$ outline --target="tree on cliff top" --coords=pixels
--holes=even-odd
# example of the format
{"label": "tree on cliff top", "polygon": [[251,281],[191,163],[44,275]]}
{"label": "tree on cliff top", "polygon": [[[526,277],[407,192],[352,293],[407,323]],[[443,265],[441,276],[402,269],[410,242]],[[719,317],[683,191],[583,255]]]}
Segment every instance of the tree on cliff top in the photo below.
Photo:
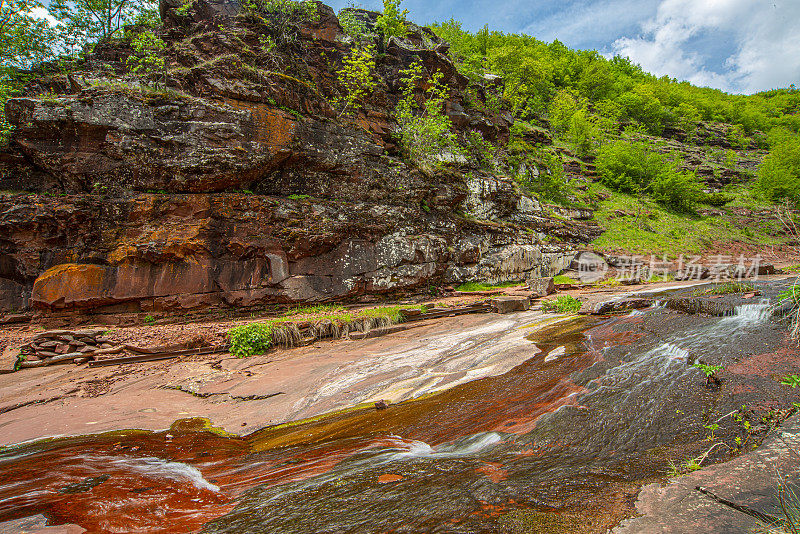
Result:
{"label": "tree on cliff top", "polygon": [[408,10],[400,11],[399,7],[403,0],[383,0],[384,10],[377,20],[375,26],[378,31],[383,34],[386,40],[393,36],[400,37],[405,37],[408,32],[406,21]]}
{"label": "tree on cliff top", "polygon": [[46,20],[33,16],[34,10],[43,9],[42,4],[35,0],[0,0],[0,67],[4,68],[15,67],[27,67],[47,59],[51,56],[52,50],[51,46],[54,35],[53,29]]}
{"label": "tree on cliff top", "polygon": [[67,47],[76,47],[81,49],[87,44],[91,45],[101,40],[116,36],[126,24],[158,21],[157,8],[157,3],[152,0],[51,0],[49,7],[50,12],[60,23],[58,28]]}
{"label": "tree on cliff top", "polygon": [[306,21],[316,22],[320,19],[316,3],[309,0],[245,0],[244,6],[250,14],[258,18],[269,28],[273,38],[279,44],[295,41],[296,36],[296,26],[299,22]]}
{"label": "tree on cliff top", "polygon": [[16,84],[12,78],[19,68],[25,68],[52,57],[52,43],[56,34],[46,20],[33,16],[34,10],[43,8],[42,4],[35,0],[0,0],[0,146],[5,145],[12,128],[5,118],[5,103],[14,93]]}

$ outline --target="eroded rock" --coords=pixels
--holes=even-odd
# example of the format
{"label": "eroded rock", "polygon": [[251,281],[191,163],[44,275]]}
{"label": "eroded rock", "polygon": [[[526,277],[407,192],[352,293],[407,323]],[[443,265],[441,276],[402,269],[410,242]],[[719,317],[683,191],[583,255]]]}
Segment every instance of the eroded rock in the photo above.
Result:
{"label": "eroded rock", "polygon": [[[319,20],[298,25],[296,42],[264,56],[259,39],[269,27],[239,12],[239,2],[195,1],[183,15],[172,0],[162,0],[164,55],[170,69],[165,88],[153,88],[125,72],[130,46],[125,40],[99,43],[82,67],[68,76],[38,74],[7,106],[7,118],[16,126],[9,149],[0,155],[0,186],[61,196],[0,196],[0,309],[144,311],[328,300],[419,289],[432,285],[477,280],[495,282],[551,276],[570,263],[576,243],[592,240],[601,229],[585,222],[550,217],[536,200],[523,195],[513,181],[459,159],[432,173],[401,159],[392,134],[394,109],[401,94],[401,70],[418,61],[428,73],[441,72],[450,90],[447,109],[457,136],[476,130],[496,145],[508,141],[510,115],[464,104],[469,83],[447,56],[448,45],[427,28],[411,25],[405,39],[392,38],[378,59],[376,87],[359,111],[344,116],[331,105],[343,90],[335,73],[351,46],[331,8],[318,3]],[[489,78],[472,92],[481,100],[502,81]],[[378,16],[373,12],[353,10],[370,28]],[[559,244],[542,244],[544,235],[557,235]]]}

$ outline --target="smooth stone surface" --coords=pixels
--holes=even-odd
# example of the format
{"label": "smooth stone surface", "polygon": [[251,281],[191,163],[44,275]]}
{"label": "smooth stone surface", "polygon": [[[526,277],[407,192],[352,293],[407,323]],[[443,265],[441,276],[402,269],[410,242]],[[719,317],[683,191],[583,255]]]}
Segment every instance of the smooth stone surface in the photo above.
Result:
{"label": "smooth stone surface", "polygon": [[641,517],[626,520],[613,530],[613,534],[736,534],[754,532],[759,523],[755,518],[716,501],[698,491],[697,486],[704,487],[719,497],[756,511],[780,517],[777,489],[782,477],[789,484],[800,482],[800,416],[796,415],[770,434],[759,448],[726,463],[715,465],[675,479],[667,485],[653,484],[644,487],[639,495],[636,508]]}

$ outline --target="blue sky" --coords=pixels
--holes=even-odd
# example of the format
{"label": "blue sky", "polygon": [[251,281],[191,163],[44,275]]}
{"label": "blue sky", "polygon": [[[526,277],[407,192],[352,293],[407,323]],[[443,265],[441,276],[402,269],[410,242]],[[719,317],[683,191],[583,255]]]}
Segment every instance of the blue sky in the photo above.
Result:
{"label": "blue sky", "polygon": [[[595,49],[605,54],[624,54],[651,72],[729,91],[746,93],[794,84],[800,86],[800,0],[479,0],[427,2],[422,0],[406,0],[402,6],[410,11],[409,19],[420,24],[455,18],[463,23],[465,28],[473,31],[488,23],[491,30],[526,33],[547,42],[557,39],[571,47]],[[381,9],[382,1],[370,0],[355,4],[368,9]],[[348,0],[328,2],[337,10],[350,4]]]}

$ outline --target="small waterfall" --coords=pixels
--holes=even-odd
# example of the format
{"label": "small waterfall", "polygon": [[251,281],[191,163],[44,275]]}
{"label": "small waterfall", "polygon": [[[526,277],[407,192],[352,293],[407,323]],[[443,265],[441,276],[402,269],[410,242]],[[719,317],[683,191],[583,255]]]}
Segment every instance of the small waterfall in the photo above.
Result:
{"label": "small waterfall", "polygon": [[440,445],[435,448],[423,442],[414,440],[406,441],[398,437],[393,437],[403,449],[399,452],[395,450],[385,455],[380,455],[378,460],[391,461],[420,457],[453,458],[473,455],[502,441],[501,435],[495,432],[475,434],[452,442]]}
{"label": "small waterfall", "polygon": [[654,300],[650,307],[642,309],[635,309],[630,312],[628,316],[637,316],[644,315],[648,313],[666,308],[667,302],[659,300]]}
{"label": "small waterfall", "polygon": [[193,466],[180,462],[170,461],[155,457],[133,458],[113,458],[109,458],[109,463],[113,464],[124,470],[130,470],[152,478],[162,478],[180,481],[187,481],[193,484],[196,488],[217,492],[221,491],[219,487],[207,481],[199,470]]}
{"label": "small waterfall", "polygon": [[749,324],[759,324],[767,322],[770,318],[772,314],[772,310],[769,299],[762,299],[758,304],[749,304],[737,306],[734,314],[731,318],[737,320],[744,325]]}
{"label": "small waterfall", "polygon": [[688,361],[689,353],[687,350],[680,347],[671,343],[665,343],[658,348],[657,351],[661,352],[661,354],[671,360],[677,360]]}

